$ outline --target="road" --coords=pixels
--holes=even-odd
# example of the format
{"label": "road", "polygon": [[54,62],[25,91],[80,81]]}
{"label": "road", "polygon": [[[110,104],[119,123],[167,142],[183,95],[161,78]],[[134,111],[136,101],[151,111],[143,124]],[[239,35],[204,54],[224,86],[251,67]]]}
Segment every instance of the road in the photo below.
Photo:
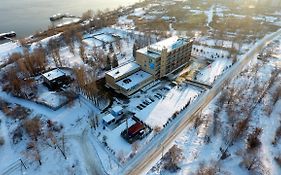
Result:
{"label": "road", "polygon": [[81,157],[84,159],[85,167],[86,170],[88,175],[101,175],[105,174],[105,172],[102,168],[99,156],[98,155],[95,148],[94,147],[90,142],[89,138],[88,131],[86,128],[82,133],[82,135],[67,135],[66,137],[71,139],[75,139],[79,145],[82,151],[82,153]]}
{"label": "road", "polygon": [[197,100],[179,116],[167,127],[147,145],[146,149],[140,153],[133,159],[127,162],[119,172],[118,174],[136,175],[146,174],[151,168],[161,157],[161,155],[169,150],[178,135],[183,132],[187,125],[191,123],[196,117],[196,114],[208,105],[211,101],[223,88],[229,80],[238,75],[247,64],[254,58],[259,54],[260,50],[277,37],[281,35],[281,28],[279,30],[265,37],[257,43],[235,64],[224,74],[217,80],[212,89],[208,90],[204,95],[199,96]]}

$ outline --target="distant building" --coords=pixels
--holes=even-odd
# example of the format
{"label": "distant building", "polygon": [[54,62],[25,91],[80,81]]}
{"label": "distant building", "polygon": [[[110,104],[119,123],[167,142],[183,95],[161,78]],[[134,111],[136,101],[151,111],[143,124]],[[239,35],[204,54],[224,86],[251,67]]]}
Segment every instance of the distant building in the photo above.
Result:
{"label": "distant building", "polygon": [[113,89],[118,93],[121,93],[127,96],[128,96],[136,92],[143,87],[151,82],[152,82],[153,78],[152,75],[146,72],[142,71],[140,65],[134,62],[130,62],[130,63],[120,66],[110,71],[106,72],[105,76],[106,82],[106,86],[107,86]]}
{"label": "distant building", "polygon": [[138,50],[136,54],[136,61],[141,67],[141,69],[153,75],[154,79],[161,78],[173,72],[182,66],[186,65],[190,59],[191,55],[192,47],[192,40],[175,36],[159,42],[144,48]]}
{"label": "distant building", "polygon": [[67,78],[66,73],[61,70],[62,69],[57,68],[55,69],[54,69],[43,74],[42,75],[44,82],[49,88],[53,89],[57,89],[59,88],[66,82]]}

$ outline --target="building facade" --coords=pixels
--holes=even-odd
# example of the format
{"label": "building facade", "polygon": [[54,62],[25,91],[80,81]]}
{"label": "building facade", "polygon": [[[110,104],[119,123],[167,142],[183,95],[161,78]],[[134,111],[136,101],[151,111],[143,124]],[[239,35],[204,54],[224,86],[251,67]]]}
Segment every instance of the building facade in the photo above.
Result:
{"label": "building facade", "polygon": [[162,41],[144,48],[140,49],[136,52],[136,61],[141,67],[141,69],[153,75],[155,80],[163,77],[175,71],[189,62],[191,56],[192,46],[193,41],[187,38],[183,38],[175,36]]}
{"label": "building facade", "polygon": [[106,86],[111,88],[115,90],[118,93],[120,93],[124,95],[129,96],[136,92],[140,89],[148,84],[153,81],[153,76],[150,74],[142,70],[141,69],[140,65],[135,62],[131,62],[124,65],[118,67],[110,71],[106,72],[105,76],[106,82]]}
{"label": "building facade", "polygon": [[144,48],[140,49],[136,52],[136,62],[131,62],[124,65],[118,67],[110,71],[106,72],[105,76],[106,82],[106,86],[112,88],[118,93],[129,96],[136,92],[150,83],[154,80],[164,77],[184,66],[189,63],[191,57],[192,45],[193,41],[189,39],[175,36],[162,41]]}

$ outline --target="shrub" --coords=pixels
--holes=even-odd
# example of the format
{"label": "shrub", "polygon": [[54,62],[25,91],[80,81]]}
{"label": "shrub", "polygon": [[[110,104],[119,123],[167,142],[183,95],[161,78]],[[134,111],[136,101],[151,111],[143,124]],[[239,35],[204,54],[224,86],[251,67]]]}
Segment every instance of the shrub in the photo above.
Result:
{"label": "shrub", "polygon": [[23,132],[22,128],[21,127],[20,125],[19,127],[18,127],[13,131],[12,136],[13,134],[12,139],[14,144],[16,144],[20,141],[22,140]]}
{"label": "shrub", "polygon": [[247,142],[247,149],[251,150],[256,148],[260,146],[261,144],[259,137],[262,132],[262,129],[260,128],[255,128],[254,132],[248,135]]}
{"label": "shrub", "polygon": [[163,129],[159,126],[155,126],[153,129],[155,133],[156,134],[161,133],[159,132]]}
{"label": "shrub", "polygon": [[4,145],[5,144],[5,140],[4,137],[0,136],[0,146]]}
{"label": "shrub", "polygon": [[281,156],[276,157],[274,158],[278,165],[281,167]]}
{"label": "shrub", "polygon": [[211,164],[209,165],[204,164],[206,163],[200,163],[199,166],[198,170],[196,171],[195,175],[214,175],[216,174],[218,170],[217,171],[218,167],[215,165],[211,165],[215,163],[216,162],[211,162]]}
{"label": "shrub", "polygon": [[245,119],[244,119],[236,123],[236,125],[235,125],[231,134],[231,138],[232,142],[234,142],[243,135],[245,131],[246,131],[248,127],[249,119],[247,118]]}
{"label": "shrub", "polygon": [[281,136],[281,126],[279,126],[276,131],[274,141],[272,143],[273,145],[277,145],[276,144],[280,138]]}
{"label": "shrub", "polygon": [[179,162],[184,158],[182,153],[182,149],[178,148],[176,145],[172,147],[169,151],[164,157],[165,162],[164,166],[164,170],[165,169],[171,172],[175,172],[179,169],[181,168],[178,165]]}
{"label": "shrub", "polygon": [[37,140],[37,138],[40,134],[41,125],[40,120],[38,117],[34,117],[36,118],[30,119],[25,121],[23,125],[26,131],[32,139]]}
{"label": "shrub", "polygon": [[83,20],[83,21],[91,19],[93,16],[93,11],[91,10],[89,10],[85,12],[82,14],[81,20]]}

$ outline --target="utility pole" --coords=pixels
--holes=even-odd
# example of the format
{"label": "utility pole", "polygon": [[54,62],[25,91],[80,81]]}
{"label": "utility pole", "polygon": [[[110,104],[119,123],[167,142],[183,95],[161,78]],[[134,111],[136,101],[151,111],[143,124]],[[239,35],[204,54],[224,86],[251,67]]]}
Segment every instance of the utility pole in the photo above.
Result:
{"label": "utility pole", "polygon": [[164,145],[162,145],[162,159],[164,155]]}
{"label": "utility pole", "polygon": [[108,155],[108,157],[111,170],[112,168],[112,163],[110,157],[110,155]]}
{"label": "utility pole", "polygon": [[127,137],[129,133],[128,132],[128,118],[126,118],[126,123],[127,133]]}

